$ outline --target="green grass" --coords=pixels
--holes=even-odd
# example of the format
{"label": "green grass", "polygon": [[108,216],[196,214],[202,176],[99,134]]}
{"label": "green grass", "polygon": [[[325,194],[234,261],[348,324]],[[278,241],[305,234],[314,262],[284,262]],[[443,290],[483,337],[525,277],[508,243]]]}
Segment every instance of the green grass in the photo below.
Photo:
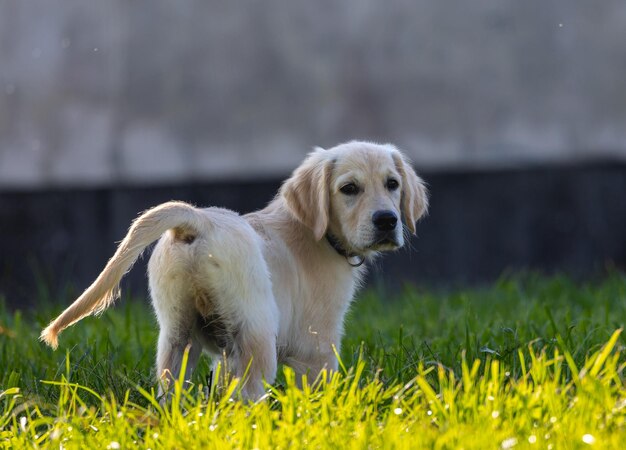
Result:
{"label": "green grass", "polygon": [[626,319],[626,275],[613,273],[598,281],[581,285],[566,277],[517,276],[506,278],[488,288],[442,292],[412,288],[390,299],[370,291],[359,297],[347,320],[340,373],[328,377],[317,388],[296,389],[293,372],[285,369],[264,400],[251,405],[229,399],[236,383],[221,390],[207,384],[209,365],[204,359],[194,375],[195,386],[188,390],[177,389],[174,402],[162,409],[155,400],[152,368],[157,329],[147,301],[123,301],[99,318],[87,318],[63,334],[59,351],[52,352],[37,341],[39,331],[70,299],[65,297],[54,307],[44,305],[35,311],[12,312],[0,304],[0,447],[12,448],[222,448],[492,448],[623,448],[626,437],[626,388],[624,381],[626,335],[619,333]]}

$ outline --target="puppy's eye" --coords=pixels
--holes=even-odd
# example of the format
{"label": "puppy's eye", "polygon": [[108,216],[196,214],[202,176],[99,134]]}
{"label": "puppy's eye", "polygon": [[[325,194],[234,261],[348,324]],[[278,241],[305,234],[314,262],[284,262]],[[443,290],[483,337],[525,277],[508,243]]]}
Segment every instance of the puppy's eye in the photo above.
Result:
{"label": "puppy's eye", "polygon": [[343,194],[348,195],[354,195],[358,194],[359,190],[358,186],[356,184],[352,183],[348,183],[340,188],[340,190]]}
{"label": "puppy's eye", "polygon": [[391,191],[392,191],[396,190],[399,186],[399,184],[397,180],[393,179],[388,179],[386,183],[386,188]]}

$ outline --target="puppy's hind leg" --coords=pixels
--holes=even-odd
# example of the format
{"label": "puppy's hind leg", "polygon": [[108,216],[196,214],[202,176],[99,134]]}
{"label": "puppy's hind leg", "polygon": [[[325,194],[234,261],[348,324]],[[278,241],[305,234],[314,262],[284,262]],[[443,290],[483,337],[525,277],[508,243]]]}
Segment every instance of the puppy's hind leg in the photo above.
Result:
{"label": "puppy's hind leg", "polygon": [[271,330],[255,330],[247,325],[242,329],[238,338],[238,353],[234,355],[232,362],[234,366],[232,371],[239,377],[244,378],[244,384],[241,392],[243,397],[247,399],[256,400],[262,397],[265,393],[263,381],[272,384],[275,379],[277,369],[276,336]]}
{"label": "puppy's hind leg", "polygon": [[202,350],[202,345],[193,337],[193,330],[198,314],[196,310],[194,297],[190,289],[190,280],[178,252],[169,242],[170,237],[166,236],[157,245],[149,262],[149,279],[152,302],[159,325],[159,333],[157,350],[156,373],[159,383],[159,395],[163,393],[172,387],[173,383],[180,375],[185,350],[189,347],[187,363],[185,369],[184,380],[188,381]]}
{"label": "puppy's hind leg", "polygon": [[174,383],[179,377],[181,373],[185,351],[188,351],[187,358],[183,380],[188,382],[190,379],[201,352],[201,345],[191,337],[191,328],[194,323],[186,320],[178,322],[170,322],[161,325],[158,341],[157,356],[157,376],[159,383],[159,397],[171,390]]}
{"label": "puppy's hind leg", "polygon": [[217,313],[224,320],[233,340],[232,351],[226,353],[228,371],[243,382],[241,393],[244,398],[254,400],[264,396],[264,382],[273,383],[276,375],[277,365],[276,342],[278,330],[279,314],[273,294],[269,271],[263,255],[262,244],[255,232],[246,223],[238,223],[226,229],[218,229],[211,235],[211,246],[214,262],[203,265],[205,281],[207,285],[211,286],[216,299]]}

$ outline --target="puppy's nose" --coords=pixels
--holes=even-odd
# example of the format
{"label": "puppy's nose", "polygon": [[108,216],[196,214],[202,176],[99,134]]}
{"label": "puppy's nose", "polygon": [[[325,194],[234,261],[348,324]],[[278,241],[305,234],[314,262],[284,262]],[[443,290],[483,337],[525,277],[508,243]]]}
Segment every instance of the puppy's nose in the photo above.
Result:
{"label": "puppy's nose", "polygon": [[372,220],[377,229],[381,231],[391,231],[395,229],[398,220],[396,215],[393,211],[385,210],[376,211],[373,215]]}

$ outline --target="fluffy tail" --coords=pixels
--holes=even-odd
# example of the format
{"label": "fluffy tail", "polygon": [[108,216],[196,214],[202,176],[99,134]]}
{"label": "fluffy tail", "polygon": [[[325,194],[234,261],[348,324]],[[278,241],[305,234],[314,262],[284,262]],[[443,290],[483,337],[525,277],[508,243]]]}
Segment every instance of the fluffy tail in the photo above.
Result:
{"label": "fluffy tail", "polygon": [[198,231],[201,217],[197,209],[187,203],[179,202],[168,202],[146,211],[133,222],[127,234],[118,247],[115,253],[99,276],[83,293],[80,297],[42,331],[39,339],[56,349],[58,345],[58,334],[64,329],[86,316],[103,312],[107,308],[118,298],[120,293],[119,284],[123,276],[127,273],[146,247],[156,240],[168,229],[179,227],[188,227]]}

